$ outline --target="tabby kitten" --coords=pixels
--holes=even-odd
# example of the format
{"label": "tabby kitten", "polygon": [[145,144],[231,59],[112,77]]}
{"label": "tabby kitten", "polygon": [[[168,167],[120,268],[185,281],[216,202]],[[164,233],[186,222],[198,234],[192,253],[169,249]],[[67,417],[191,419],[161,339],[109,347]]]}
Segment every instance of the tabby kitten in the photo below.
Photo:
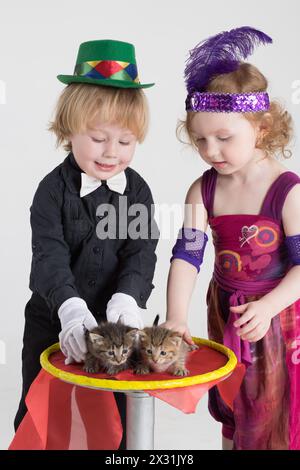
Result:
{"label": "tabby kitten", "polygon": [[89,373],[97,373],[100,371],[105,372],[110,375],[114,375],[121,371],[132,367],[131,361],[131,357],[135,349],[135,342],[138,330],[122,324],[121,323],[103,322],[90,331],[86,331],[86,340],[88,352],[87,352],[83,369]]}
{"label": "tabby kitten", "polygon": [[185,366],[187,353],[192,350],[197,349],[197,346],[190,346],[183,340],[181,335],[178,333],[163,327],[157,326],[159,317],[157,314],[152,327],[148,327],[138,331],[140,344],[139,345],[139,360],[135,367],[135,373],[140,374],[147,374],[151,371],[158,372],[168,372],[178,376],[186,376],[189,372]]}

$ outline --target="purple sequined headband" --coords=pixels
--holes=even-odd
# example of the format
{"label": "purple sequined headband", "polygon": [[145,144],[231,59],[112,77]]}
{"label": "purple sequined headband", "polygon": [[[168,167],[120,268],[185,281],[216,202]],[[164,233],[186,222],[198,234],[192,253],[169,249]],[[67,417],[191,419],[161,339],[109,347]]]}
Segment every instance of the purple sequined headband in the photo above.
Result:
{"label": "purple sequined headband", "polygon": [[239,67],[243,60],[247,58],[253,51],[255,45],[272,43],[272,39],[263,32],[248,26],[244,26],[229,31],[225,31],[207,39],[199,43],[194,49],[190,51],[190,56],[187,62],[184,75],[188,93],[186,101],[186,110],[198,112],[202,111],[215,112],[255,112],[268,110],[270,105],[268,94],[264,92],[238,93],[216,93],[208,92],[207,88],[210,81],[219,75],[230,73],[236,71]]}
{"label": "purple sequined headband", "polygon": [[242,113],[264,111],[268,110],[270,105],[268,93],[264,92],[246,93],[235,94],[225,93],[194,92],[193,92],[186,98],[186,111],[201,112],[244,112]]}

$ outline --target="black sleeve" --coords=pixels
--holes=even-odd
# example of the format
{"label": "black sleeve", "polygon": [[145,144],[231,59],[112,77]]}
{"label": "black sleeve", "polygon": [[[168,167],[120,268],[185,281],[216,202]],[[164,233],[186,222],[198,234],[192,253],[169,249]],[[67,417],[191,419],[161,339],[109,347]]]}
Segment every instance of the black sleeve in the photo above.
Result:
{"label": "black sleeve", "polygon": [[[154,218],[154,205],[151,192],[144,180],[138,191],[135,203],[144,207],[147,212],[146,222],[143,227],[138,226],[137,231],[142,235],[136,239],[131,238],[130,226],[132,229],[136,221],[137,223],[139,216],[139,211],[134,215],[128,215],[128,229],[126,241],[119,252],[119,269],[116,292],[121,292],[133,296],[140,308],[146,308],[146,303],[154,286],[152,283],[157,258],[155,252],[159,236],[159,231]],[[138,210],[138,205],[133,210]]]}
{"label": "black sleeve", "polygon": [[62,213],[63,191],[58,184],[55,188],[45,177],[40,184],[34,196],[33,202],[30,209],[31,215],[30,219],[32,231],[32,261],[29,287],[33,292],[37,292],[46,302],[51,311],[51,315],[55,314],[60,305],[66,300],[71,297],[80,297],[75,286],[75,281],[70,266],[70,254],[68,244],[65,242],[62,221]]}

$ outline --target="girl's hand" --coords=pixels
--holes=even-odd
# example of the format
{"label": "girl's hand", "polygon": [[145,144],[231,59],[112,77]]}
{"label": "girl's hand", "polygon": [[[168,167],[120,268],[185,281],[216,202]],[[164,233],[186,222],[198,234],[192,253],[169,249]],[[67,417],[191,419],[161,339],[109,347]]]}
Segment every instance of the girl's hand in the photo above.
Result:
{"label": "girl's hand", "polygon": [[241,305],[229,308],[234,313],[240,314],[242,316],[234,322],[234,326],[238,328],[236,333],[244,340],[251,342],[255,342],[263,338],[266,334],[270,328],[271,320],[274,316],[271,311],[267,304],[260,300],[255,301],[251,302]]}
{"label": "girl's hand", "polygon": [[185,342],[190,345],[194,345],[195,344],[192,339],[191,335],[186,323],[185,322],[181,322],[174,320],[167,320],[167,321],[159,325],[160,326],[178,332],[182,337]]}

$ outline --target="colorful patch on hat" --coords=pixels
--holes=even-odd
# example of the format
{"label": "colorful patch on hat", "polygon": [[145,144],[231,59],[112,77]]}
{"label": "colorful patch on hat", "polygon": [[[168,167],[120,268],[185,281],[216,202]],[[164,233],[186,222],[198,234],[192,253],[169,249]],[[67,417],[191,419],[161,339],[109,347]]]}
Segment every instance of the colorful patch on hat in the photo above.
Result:
{"label": "colorful patch on hat", "polygon": [[137,69],[136,65],[128,62],[119,61],[103,60],[98,61],[90,61],[81,63],[76,65],[74,72],[75,75],[79,76],[83,76],[102,80],[109,79],[129,81],[140,83],[137,74]]}

